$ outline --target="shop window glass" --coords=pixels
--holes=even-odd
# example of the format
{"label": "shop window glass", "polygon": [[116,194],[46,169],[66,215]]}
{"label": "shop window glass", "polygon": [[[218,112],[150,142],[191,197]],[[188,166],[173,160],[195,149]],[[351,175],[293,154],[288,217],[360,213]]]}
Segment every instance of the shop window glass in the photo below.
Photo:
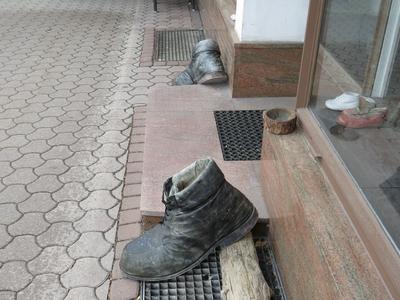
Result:
{"label": "shop window glass", "polygon": [[[351,174],[362,191],[396,247],[400,249],[400,52],[398,32],[399,21],[390,22],[400,11],[392,9],[398,0],[327,0],[322,24],[316,69],[314,76],[310,108]],[[389,52],[392,58],[388,59]]]}

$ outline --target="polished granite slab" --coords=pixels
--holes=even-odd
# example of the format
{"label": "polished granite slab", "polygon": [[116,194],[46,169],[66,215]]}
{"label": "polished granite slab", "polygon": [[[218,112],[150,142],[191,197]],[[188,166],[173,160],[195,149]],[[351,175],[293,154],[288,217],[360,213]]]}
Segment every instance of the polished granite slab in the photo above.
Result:
{"label": "polished granite slab", "polygon": [[156,88],[150,92],[147,109],[145,138],[143,172],[140,209],[143,216],[162,216],[164,212],[164,206],[161,201],[162,187],[163,183],[166,179],[197,159],[209,156],[214,158],[224,173],[227,180],[245,194],[254,204],[258,210],[261,219],[268,219],[268,214],[262,193],[261,180],[261,166],[260,161],[224,161],[220,147],[217,130],[213,114],[213,110],[242,110],[267,109],[278,106],[285,107],[294,107],[294,98],[262,98],[232,99],[229,95],[229,90],[227,86],[189,86]]}

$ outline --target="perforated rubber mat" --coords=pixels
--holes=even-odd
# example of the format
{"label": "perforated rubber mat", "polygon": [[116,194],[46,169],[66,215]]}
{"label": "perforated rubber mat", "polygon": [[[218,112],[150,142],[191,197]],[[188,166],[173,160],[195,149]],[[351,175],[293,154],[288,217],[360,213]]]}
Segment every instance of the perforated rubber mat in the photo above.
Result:
{"label": "perforated rubber mat", "polygon": [[229,161],[260,160],[261,154],[263,127],[263,123],[262,110],[241,110],[237,111],[215,111],[214,115],[216,122],[221,148],[224,160]]}
{"label": "perforated rubber mat", "polygon": [[191,60],[191,55],[193,47],[200,41],[205,38],[203,30],[190,29],[190,30],[155,30],[154,57],[154,61],[187,61]]}
{"label": "perforated rubber mat", "polygon": [[[141,282],[141,299],[146,300],[218,300],[222,299],[221,295],[222,285],[222,279],[219,258],[219,249],[213,253],[199,265],[192,270],[176,278],[165,281],[155,282]],[[267,239],[257,237],[254,241],[260,267],[265,279],[270,287],[273,291],[273,300],[286,300],[279,274],[271,247]]]}
{"label": "perforated rubber mat", "polygon": [[153,282],[142,282],[141,299],[146,300],[221,300],[221,275],[218,250],[216,252],[211,254],[199,265],[195,267],[195,268],[176,278],[165,281]]}

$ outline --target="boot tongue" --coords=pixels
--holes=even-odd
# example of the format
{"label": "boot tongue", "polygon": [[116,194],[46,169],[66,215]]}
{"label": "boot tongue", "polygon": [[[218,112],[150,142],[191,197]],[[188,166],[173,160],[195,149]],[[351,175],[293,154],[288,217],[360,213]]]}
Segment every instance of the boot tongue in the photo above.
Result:
{"label": "boot tongue", "polygon": [[206,159],[197,161],[173,177],[171,181],[172,184],[167,195],[170,197],[174,197],[178,206],[185,208],[194,207],[203,203],[206,201],[217,192],[222,184],[225,180],[223,173],[212,159]]}

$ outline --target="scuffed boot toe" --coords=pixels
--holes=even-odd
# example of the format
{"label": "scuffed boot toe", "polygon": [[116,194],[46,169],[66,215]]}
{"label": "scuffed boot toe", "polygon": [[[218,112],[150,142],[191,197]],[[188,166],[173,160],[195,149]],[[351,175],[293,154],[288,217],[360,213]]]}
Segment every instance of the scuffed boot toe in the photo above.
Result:
{"label": "scuffed boot toe", "polygon": [[146,232],[138,238],[128,243],[123,250],[120,261],[120,268],[122,272],[126,274],[128,278],[136,280],[151,281],[164,280],[175,277],[184,268],[187,263],[181,256],[176,257],[169,255],[162,238],[162,227],[156,226],[156,227]]}
{"label": "scuffed boot toe", "polygon": [[136,279],[148,276],[148,267],[143,259],[143,255],[141,255],[140,247],[136,247],[140,244],[135,241],[132,241],[126,245],[121,255],[120,263],[120,267],[121,271],[127,275],[130,279]]}

